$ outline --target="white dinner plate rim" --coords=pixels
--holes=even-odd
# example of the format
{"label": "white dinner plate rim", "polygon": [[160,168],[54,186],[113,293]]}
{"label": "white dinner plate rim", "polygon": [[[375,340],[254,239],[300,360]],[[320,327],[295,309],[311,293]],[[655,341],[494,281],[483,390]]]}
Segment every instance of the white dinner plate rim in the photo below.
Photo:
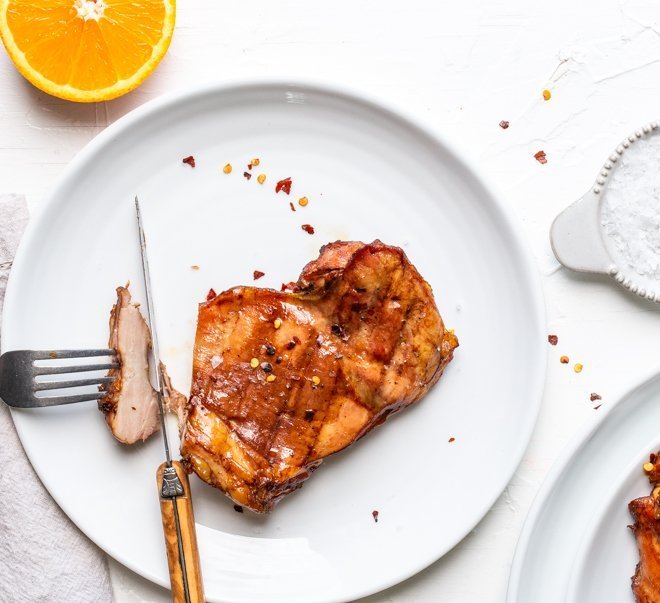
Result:
{"label": "white dinner plate rim", "polygon": [[612,403],[603,408],[603,412],[598,416],[590,419],[570,441],[564,447],[549,471],[535,497],[529,510],[516,545],[507,588],[507,603],[517,603],[521,581],[521,572],[531,540],[532,532],[549,497],[564,474],[579,452],[596,433],[614,410],[622,403],[632,397],[658,379],[660,374],[656,372],[639,383],[630,387]]}
{"label": "white dinner plate rim", "polygon": [[[107,127],[81,149],[65,168],[43,200],[39,209],[31,218],[15,256],[6,291],[4,308],[10,308],[15,304],[12,283],[13,275],[20,271],[24,256],[31,247],[34,234],[39,231],[41,222],[45,220],[59,189],[67,186],[83,166],[112,139],[121,135],[134,124],[152,114],[205,95],[216,95],[243,89],[275,88],[305,90],[341,98],[376,110],[443,148],[456,162],[464,167],[475,183],[490,193],[491,200],[498,211],[498,217],[511,236],[509,241],[523,270],[520,274],[521,281],[527,283],[527,289],[533,303],[529,314],[535,318],[535,332],[529,334],[538,340],[535,373],[530,381],[535,408],[521,428],[525,436],[520,439],[507,472],[503,472],[501,482],[490,497],[484,497],[482,506],[474,520],[459,537],[447,543],[443,550],[420,560],[413,570],[382,579],[378,584],[356,594],[356,598],[361,598],[389,588],[417,574],[442,557],[468,535],[483,518],[501,494],[515,472],[527,448],[540,411],[547,367],[547,351],[543,341],[543,335],[546,328],[546,311],[540,275],[521,223],[503,201],[503,197],[477,166],[466,154],[459,143],[438,132],[436,127],[411,115],[408,110],[358,88],[309,78],[241,78],[219,82],[209,82],[167,93],[148,101],[124,115]],[[75,525],[109,555],[126,567],[156,584],[169,589],[169,582],[129,561],[117,550],[94,541],[68,512],[66,502],[53,497],[58,505]],[[30,458],[31,445],[23,440],[21,429],[17,424],[17,431],[26,454]],[[35,467],[35,471],[48,491],[50,480]],[[9,312],[3,312],[2,327],[4,333],[8,320]],[[2,352],[7,351],[6,339],[2,338]]]}

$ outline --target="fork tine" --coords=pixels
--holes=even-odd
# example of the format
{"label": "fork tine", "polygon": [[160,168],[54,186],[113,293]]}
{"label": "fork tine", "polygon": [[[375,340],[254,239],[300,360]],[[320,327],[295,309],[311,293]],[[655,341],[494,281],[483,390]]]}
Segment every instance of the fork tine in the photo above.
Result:
{"label": "fork tine", "polygon": [[41,375],[62,374],[83,372],[107,370],[120,367],[120,364],[116,362],[111,363],[65,366],[33,366],[32,371],[34,375]]}
{"label": "fork tine", "polygon": [[33,386],[33,391],[41,391],[57,389],[62,389],[74,387],[78,387],[92,385],[99,385],[113,382],[115,377],[97,377],[97,378],[81,379],[77,380],[59,381],[35,382]]}
{"label": "fork tine", "polygon": [[95,349],[91,350],[58,350],[48,351],[40,350],[30,351],[32,358],[36,360],[52,360],[72,358],[78,358],[100,356],[115,356],[117,352],[113,349]]}
{"label": "fork tine", "polygon": [[[101,399],[107,392],[91,392],[87,394],[83,394],[67,396],[57,396],[38,398],[39,407],[43,407],[56,406]],[[33,407],[33,405],[23,407]]]}

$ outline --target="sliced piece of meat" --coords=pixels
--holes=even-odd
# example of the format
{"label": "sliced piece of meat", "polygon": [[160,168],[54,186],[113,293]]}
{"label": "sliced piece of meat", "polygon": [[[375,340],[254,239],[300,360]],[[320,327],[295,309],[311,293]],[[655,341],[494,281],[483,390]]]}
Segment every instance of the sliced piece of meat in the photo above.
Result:
{"label": "sliced piece of meat", "polygon": [[628,504],[629,510],[634,520],[634,524],[630,527],[637,541],[640,559],[630,583],[637,603],[660,603],[660,489],[658,485],[660,481],[660,452],[650,455],[649,463],[644,464],[645,471],[653,490],[651,495],[635,499]]}
{"label": "sliced piece of meat", "polygon": [[166,412],[170,412],[176,415],[178,420],[179,429],[180,433],[185,423],[185,411],[187,402],[187,398],[173,387],[165,366],[161,361],[161,373],[163,377],[164,407]]}
{"label": "sliced piece of meat", "polygon": [[157,394],[150,384],[148,355],[151,347],[151,338],[148,327],[137,306],[131,303],[131,296],[127,287],[117,287],[117,303],[113,306],[110,317],[110,332],[109,347],[116,349],[120,368],[109,370],[109,375],[115,377],[114,381],[104,387],[108,393],[99,403],[99,408],[105,415],[106,421],[116,439],[125,444],[131,444],[146,439],[159,429],[160,423]]}
{"label": "sliced piece of meat", "polygon": [[376,241],[368,245],[358,242],[337,242],[324,246],[318,259],[305,266],[293,293],[244,286],[231,289],[200,305],[194,353],[191,397],[187,405],[181,452],[189,469],[211,484],[223,490],[239,504],[258,512],[268,512],[279,499],[302,485],[324,458],[346,447],[394,413],[421,398],[439,378],[459,341],[446,329],[436,307],[432,291],[401,249]]}

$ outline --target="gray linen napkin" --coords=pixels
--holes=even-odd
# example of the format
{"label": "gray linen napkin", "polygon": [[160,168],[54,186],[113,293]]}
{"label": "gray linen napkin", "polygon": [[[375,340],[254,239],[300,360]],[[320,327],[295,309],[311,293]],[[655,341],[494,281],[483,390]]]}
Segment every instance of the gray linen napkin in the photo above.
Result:
{"label": "gray linen napkin", "polygon": [[[105,555],[72,524],[46,491],[33,470],[22,448],[7,407],[0,401],[0,602],[5,603],[111,603],[112,597]],[[28,214],[24,196],[12,194],[0,194],[0,305],[1,309],[11,262],[28,219]]]}

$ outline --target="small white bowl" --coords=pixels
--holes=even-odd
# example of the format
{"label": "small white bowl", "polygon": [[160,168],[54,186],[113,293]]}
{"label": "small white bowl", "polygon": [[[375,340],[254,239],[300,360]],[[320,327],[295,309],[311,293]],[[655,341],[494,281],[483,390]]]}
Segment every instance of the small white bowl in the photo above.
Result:
{"label": "small white bowl", "polygon": [[612,240],[605,232],[601,223],[602,203],[610,181],[620,159],[631,146],[645,137],[660,135],[660,122],[654,121],[637,130],[621,142],[607,159],[599,173],[593,186],[583,197],[571,205],[558,215],[551,226],[550,237],[552,248],[557,259],[565,267],[575,271],[609,275],[618,283],[629,291],[654,302],[660,302],[660,280],[637,273],[623,257]]}

